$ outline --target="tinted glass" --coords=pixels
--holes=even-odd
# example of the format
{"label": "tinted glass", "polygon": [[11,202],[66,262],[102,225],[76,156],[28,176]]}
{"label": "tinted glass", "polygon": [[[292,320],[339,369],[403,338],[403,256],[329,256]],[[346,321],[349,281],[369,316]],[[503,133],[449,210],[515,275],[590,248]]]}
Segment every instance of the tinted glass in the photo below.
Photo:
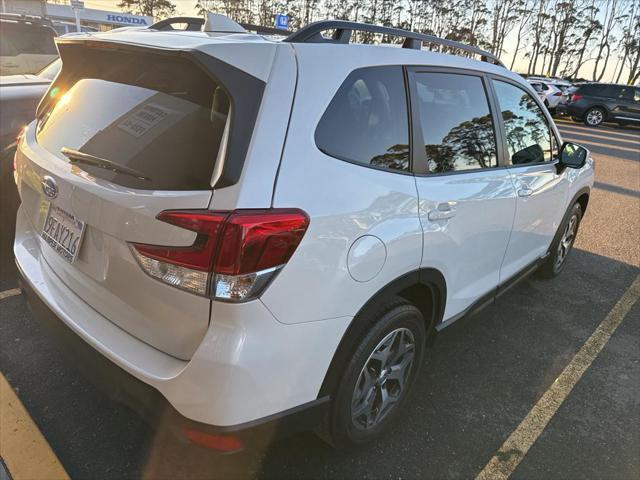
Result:
{"label": "tinted glass", "polygon": [[480,77],[463,75],[438,73],[416,73],[415,78],[416,100],[426,152],[428,168],[431,173],[439,173],[493,167],[497,165],[495,134],[485,91]]}
{"label": "tinted glass", "polygon": [[0,22],[0,56],[13,56],[18,55],[19,52],[14,44],[12,37],[13,36],[9,33],[14,31],[13,25],[8,22]]}
{"label": "tinted glass", "polygon": [[[73,81],[66,92],[55,84],[48,93],[49,102],[40,114],[37,135],[39,144],[65,161],[69,159],[60,152],[64,147],[107,160],[140,172],[151,180],[146,180],[121,172],[114,172],[84,163],[76,163],[77,167],[94,176],[125,186],[142,189],[185,190],[208,189],[229,113],[229,100],[223,89],[201,70],[190,62],[175,56],[118,54],[118,62],[106,61],[112,57],[102,58],[100,52],[93,52],[92,62],[85,64],[79,80]],[[81,67],[74,64],[74,72]],[[61,77],[65,77],[64,67]]]}
{"label": "tinted glass", "polygon": [[409,154],[408,119],[403,73],[401,67],[377,67],[357,70],[351,73],[338,90],[318,124],[315,135],[316,143],[319,149],[328,155],[338,158],[368,165],[405,171],[409,171]]}
{"label": "tinted glass", "polygon": [[625,100],[632,101],[636,100],[637,101],[639,96],[637,92],[639,90],[631,86],[628,87],[623,87],[622,90],[620,97]]}
{"label": "tinted glass", "polygon": [[56,33],[53,29],[42,26],[27,25],[18,23],[2,22],[1,28],[2,30],[2,39],[4,44],[5,37],[11,39],[11,43],[17,54],[34,54],[57,55],[54,39]]}
{"label": "tinted glass", "polygon": [[614,85],[598,84],[593,84],[591,85],[585,86],[580,89],[580,93],[582,94],[598,96],[610,98],[620,98],[623,92],[623,87],[618,86]]}
{"label": "tinted glass", "polygon": [[531,95],[520,88],[508,83],[494,80],[493,82],[505,128],[509,154],[514,165],[541,162],[551,160],[552,156],[552,144],[550,129],[544,114]]}

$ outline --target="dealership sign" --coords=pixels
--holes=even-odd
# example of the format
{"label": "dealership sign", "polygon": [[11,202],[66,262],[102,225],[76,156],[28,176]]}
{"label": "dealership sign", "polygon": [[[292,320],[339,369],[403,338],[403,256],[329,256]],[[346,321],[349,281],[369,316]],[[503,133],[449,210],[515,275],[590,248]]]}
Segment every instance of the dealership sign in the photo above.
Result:
{"label": "dealership sign", "polygon": [[108,14],[107,17],[107,21],[120,24],[139,25],[146,26],[148,24],[145,18],[140,16],[129,16],[117,14]]}
{"label": "dealership sign", "polygon": [[[80,20],[83,22],[107,25],[126,26],[139,26],[144,27],[153,24],[153,17],[103,10],[88,8],[78,9]],[[75,20],[74,10],[71,5],[46,3],[47,12],[47,16],[52,19],[65,20]],[[81,4],[83,0],[70,0],[70,3]]]}

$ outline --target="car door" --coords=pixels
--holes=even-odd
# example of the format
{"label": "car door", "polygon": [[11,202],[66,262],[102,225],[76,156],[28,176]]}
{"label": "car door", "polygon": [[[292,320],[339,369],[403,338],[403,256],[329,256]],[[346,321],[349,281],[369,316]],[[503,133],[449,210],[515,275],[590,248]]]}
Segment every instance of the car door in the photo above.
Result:
{"label": "car door", "polygon": [[631,86],[623,88],[621,96],[619,112],[616,116],[619,119],[640,122],[640,88]]}
{"label": "car door", "polygon": [[557,165],[558,141],[552,128],[550,117],[537,99],[516,82],[500,77],[492,77],[491,84],[501,116],[500,126],[504,143],[503,148],[507,155],[508,169],[511,175],[517,198],[516,214],[509,243],[500,273],[500,282],[503,283],[540,258],[545,255],[562,219],[569,187],[566,170],[558,172]]}
{"label": "car door", "polygon": [[455,69],[434,69],[417,67],[409,71],[409,79],[413,120],[413,158],[419,202],[419,212],[424,234],[422,266],[437,268],[443,273],[447,284],[447,298],[445,320],[462,313],[478,299],[493,292],[499,282],[499,269],[507,247],[516,208],[515,193],[509,172],[501,163],[499,134],[494,125],[495,109],[492,98],[487,95],[488,89],[487,81],[481,73]]}

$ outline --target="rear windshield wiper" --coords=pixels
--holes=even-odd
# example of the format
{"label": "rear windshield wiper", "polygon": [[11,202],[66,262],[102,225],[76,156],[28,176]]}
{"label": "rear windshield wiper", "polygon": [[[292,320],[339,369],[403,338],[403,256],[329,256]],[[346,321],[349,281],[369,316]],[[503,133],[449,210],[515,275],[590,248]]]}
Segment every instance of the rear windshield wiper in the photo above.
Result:
{"label": "rear windshield wiper", "polygon": [[65,147],[63,147],[60,152],[67,157],[73,163],[84,163],[115,172],[127,174],[143,180],[151,180],[151,178],[139,171],[116,163],[110,160],[101,158],[96,156]]}

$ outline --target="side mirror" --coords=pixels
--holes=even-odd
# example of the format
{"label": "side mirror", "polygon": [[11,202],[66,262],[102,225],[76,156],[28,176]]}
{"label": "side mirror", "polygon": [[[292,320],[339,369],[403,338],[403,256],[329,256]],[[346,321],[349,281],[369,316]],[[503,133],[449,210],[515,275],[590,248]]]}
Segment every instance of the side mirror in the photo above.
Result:
{"label": "side mirror", "polygon": [[560,149],[559,162],[559,166],[564,167],[579,169],[585,165],[588,151],[585,148],[573,143],[565,142]]}

